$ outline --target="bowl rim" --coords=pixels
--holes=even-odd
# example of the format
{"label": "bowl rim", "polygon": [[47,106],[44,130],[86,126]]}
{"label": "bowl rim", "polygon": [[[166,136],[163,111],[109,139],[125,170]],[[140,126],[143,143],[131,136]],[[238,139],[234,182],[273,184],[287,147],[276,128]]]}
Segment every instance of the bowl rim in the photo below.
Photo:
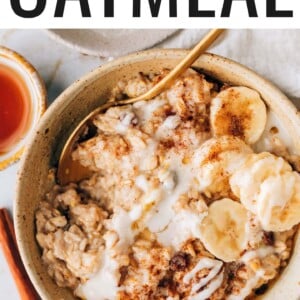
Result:
{"label": "bowl rim", "polygon": [[[20,170],[17,177],[16,200],[13,207],[13,213],[16,232],[16,237],[21,258],[24,264],[26,270],[33,284],[43,299],[47,297],[43,286],[40,286],[38,279],[38,274],[30,268],[26,254],[26,245],[25,241],[22,237],[22,220],[20,212],[20,193],[22,185],[22,180],[23,174],[26,169],[26,165],[27,157],[29,157],[31,148],[33,147],[41,129],[60,106],[65,107],[67,106],[66,98],[72,98],[72,95],[76,95],[78,91],[80,91],[86,86],[97,80],[97,75],[104,74],[115,68],[147,60],[156,59],[168,59],[171,57],[180,60],[190,51],[187,49],[150,49],[152,50],[141,51],[118,58],[94,69],[73,83],[60,94],[42,117],[34,133],[31,137],[23,155],[21,162]],[[287,115],[291,116],[293,125],[300,131],[300,117],[295,106],[281,90],[268,80],[264,78],[249,68],[228,58],[214,54],[208,53],[204,53],[197,61],[201,59],[205,61],[213,60],[224,65],[221,67],[230,70],[233,65],[235,69],[233,74],[243,73],[248,75],[260,85],[264,85],[267,89],[271,91],[280,102],[284,103]]]}
{"label": "bowl rim", "polygon": [[[16,143],[14,147],[5,154],[7,158],[2,159],[0,154],[0,171],[5,169],[13,163],[20,159],[26,148],[26,144],[20,147],[17,147],[23,142],[21,141],[30,140],[30,133],[37,124],[37,123],[43,114],[46,110],[47,102],[47,92],[45,84],[42,78],[39,73],[31,63],[23,56],[17,52],[11,49],[4,46],[0,45],[0,56],[7,60],[13,61],[21,67],[29,77],[31,86],[35,89],[36,95],[35,94],[36,101],[32,99],[31,101],[37,108],[37,116],[36,120],[30,120],[30,125],[21,140]],[[24,75],[19,73],[20,76],[24,78]],[[30,93],[32,97],[33,96],[31,91]]]}

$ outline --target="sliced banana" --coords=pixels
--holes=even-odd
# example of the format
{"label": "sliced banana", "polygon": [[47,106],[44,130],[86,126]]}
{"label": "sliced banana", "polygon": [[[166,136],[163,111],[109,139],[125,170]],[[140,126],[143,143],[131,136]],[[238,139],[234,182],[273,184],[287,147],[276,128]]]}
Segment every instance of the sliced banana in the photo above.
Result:
{"label": "sliced banana", "polygon": [[266,107],[258,92],[246,87],[231,87],[219,93],[212,101],[210,109],[210,120],[212,129],[214,136],[233,135],[241,138],[249,144],[253,144],[258,141],[264,130],[266,125],[267,117]]}
{"label": "sliced banana", "polygon": [[212,194],[216,194],[221,198],[230,196],[229,176],[243,164],[247,157],[247,155],[253,153],[252,149],[239,138],[231,136],[224,136],[217,138],[212,138],[203,144],[194,155],[194,165],[198,167],[197,177],[199,184],[199,190],[209,196]]}
{"label": "sliced banana", "polygon": [[247,210],[240,203],[227,198],[213,202],[208,209],[208,215],[203,220],[200,226],[201,240],[205,247],[215,256],[225,262],[231,262],[239,259],[247,244],[246,223],[247,225]]}
{"label": "sliced banana", "polygon": [[230,185],[234,194],[239,197],[243,205],[249,210],[256,215],[261,223],[263,229],[267,231],[287,231],[300,222],[300,175],[292,170],[291,166],[283,159],[266,152],[264,153],[250,155],[241,168],[235,172],[230,179]]}

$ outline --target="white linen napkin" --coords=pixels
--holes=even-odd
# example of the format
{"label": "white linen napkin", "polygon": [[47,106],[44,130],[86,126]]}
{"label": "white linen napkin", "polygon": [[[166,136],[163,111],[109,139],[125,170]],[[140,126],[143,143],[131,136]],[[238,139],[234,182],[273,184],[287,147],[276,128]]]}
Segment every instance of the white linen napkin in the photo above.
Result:
{"label": "white linen napkin", "polygon": [[[227,57],[247,66],[255,71],[262,76],[271,81],[277,86],[300,108],[300,30],[246,30],[227,30],[223,35],[209,51],[210,52]],[[156,47],[171,48],[189,48],[196,44],[207,31],[202,29],[185,29],[179,31],[158,45]]]}

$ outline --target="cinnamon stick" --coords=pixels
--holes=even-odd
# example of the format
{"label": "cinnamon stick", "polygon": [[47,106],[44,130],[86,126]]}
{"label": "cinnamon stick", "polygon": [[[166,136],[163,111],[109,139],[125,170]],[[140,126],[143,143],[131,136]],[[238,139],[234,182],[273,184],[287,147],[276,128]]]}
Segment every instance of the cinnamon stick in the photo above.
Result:
{"label": "cinnamon stick", "polygon": [[27,274],[19,254],[12,220],[7,210],[5,209],[0,209],[0,242],[9,267],[17,287],[21,300],[35,300],[40,299],[31,282]]}

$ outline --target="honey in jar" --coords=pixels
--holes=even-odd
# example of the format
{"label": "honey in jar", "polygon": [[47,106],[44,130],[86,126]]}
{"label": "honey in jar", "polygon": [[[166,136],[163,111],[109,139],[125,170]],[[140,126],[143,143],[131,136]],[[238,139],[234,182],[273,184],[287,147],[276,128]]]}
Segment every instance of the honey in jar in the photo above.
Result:
{"label": "honey in jar", "polygon": [[0,64],[0,154],[8,152],[24,135],[29,127],[31,116],[31,108],[30,93],[24,79],[12,68],[3,64]]}

